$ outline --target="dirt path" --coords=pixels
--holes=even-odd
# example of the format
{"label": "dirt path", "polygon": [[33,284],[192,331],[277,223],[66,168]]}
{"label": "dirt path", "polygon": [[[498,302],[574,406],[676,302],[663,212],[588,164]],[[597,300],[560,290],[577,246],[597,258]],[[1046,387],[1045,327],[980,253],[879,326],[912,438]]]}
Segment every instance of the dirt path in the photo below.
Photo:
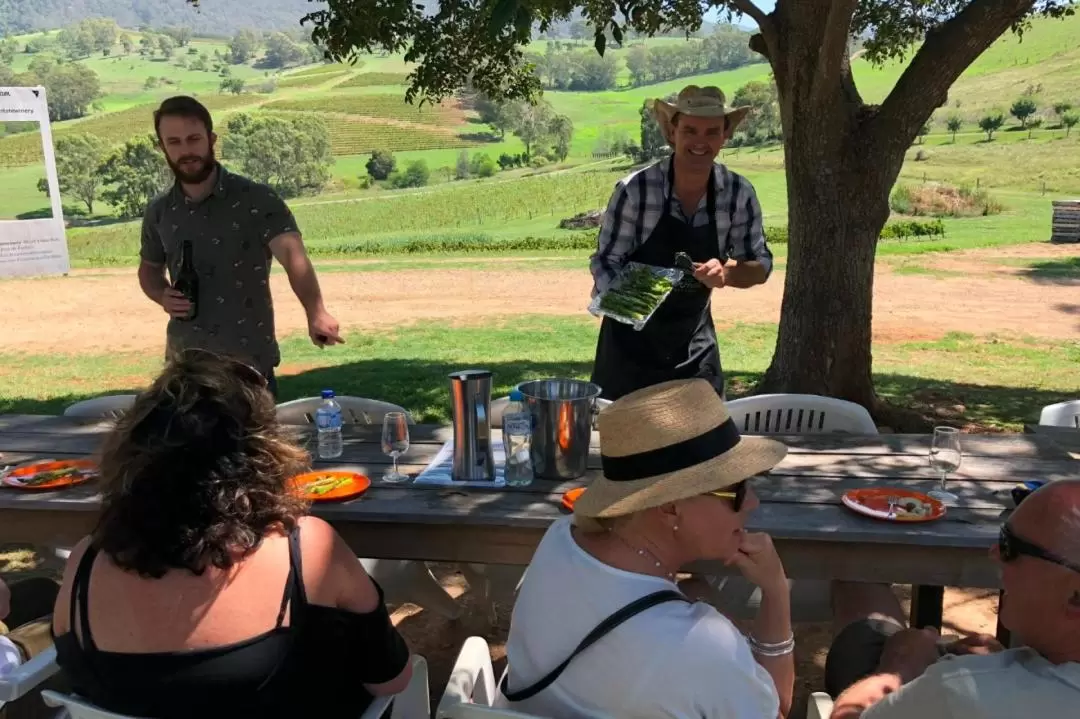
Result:
{"label": "dirt path", "polygon": [[[1080,282],[1075,279],[1035,280],[1024,276],[1025,267],[1007,262],[1025,259],[1066,259],[1080,255],[1080,248],[1046,245],[1027,246],[919,257],[919,268],[952,273],[945,277],[894,272],[896,260],[880,263],[875,281],[874,333],[879,342],[937,338],[947,332],[1019,334],[1062,339],[1080,339]],[[460,269],[353,273],[328,271],[320,278],[330,309],[345,328],[398,327],[420,319],[467,323],[512,312],[527,296],[531,313],[582,316],[592,283],[584,264],[581,270],[499,271],[484,259],[485,265],[476,270]],[[140,292],[132,269],[76,271],[69,277],[0,281],[0,317],[5,351],[73,353],[157,349],[163,341],[165,317]],[[777,322],[783,289],[783,273],[778,271],[764,287],[717,292],[713,308],[719,327],[741,322]],[[285,275],[278,270],[272,280],[278,315],[279,336],[306,328],[302,309],[292,296]]]}

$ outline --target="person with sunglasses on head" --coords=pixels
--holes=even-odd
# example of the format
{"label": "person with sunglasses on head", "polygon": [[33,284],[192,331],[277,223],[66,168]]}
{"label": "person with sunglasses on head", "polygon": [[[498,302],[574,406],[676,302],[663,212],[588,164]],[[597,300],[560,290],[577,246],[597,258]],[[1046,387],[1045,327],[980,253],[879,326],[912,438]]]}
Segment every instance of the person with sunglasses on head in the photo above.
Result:
{"label": "person with sunglasses on head", "polygon": [[[768,535],[746,531],[744,522],[759,502],[748,480],[774,467],[787,454],[784,444],[765,438],[741,436],[718,394],[705,378],[665,382],[627,394],[599,414],[599,427],[603,472],[574,503],[573,516],[557,519],[546,533],[527,568],[513,610],[507,646],[508,670],[497,701],[500,705],[531,714],[572,719],[588,717],[718,719],[777,719],[790,711],[794,674],[789,588],[781,561]],[[763,589],[760,610],[747,637],[713,607],[685,596],[676,580],[682,566],[703,559],[723,562]]]}
{"label": "person with sunglasses on head", "polygon": [[93,534],[78,543],[69,559],[52,619],[59,664],[79,695],[108,711],[130,716],[172,719],[243,717],[358,717],[376,696],[401,692],[411,677],[408,648],[390,620],[380,587],[366,574],[356,555],[328,523],[307,514],[308,507],[290,489],[290,479],[308,468],[309,457],[276,421],[275,406],[262,375],[248,365],[201,350],[185,350],[174,357],[149,389],[141,394],[104,443],[100,464],[103,507]]}
{"label": "person with sunglasses on head", "polygon": [[1022,641],[1024,646],[1006,650],[992,637],[983,634],[948,640],[933,629],[905,629],[902,610],[892,593],[879,585],[853,585],[835,595],[837,624],[844,627],[833,642],[826,664],[826,690],[836,698],[831,719],[972,719],[1015,719],[1080,716],[1080,479],[1051,481],[1026,497],[1002,526],[990,555],[1000,564],[1004,591],[999,621]]}

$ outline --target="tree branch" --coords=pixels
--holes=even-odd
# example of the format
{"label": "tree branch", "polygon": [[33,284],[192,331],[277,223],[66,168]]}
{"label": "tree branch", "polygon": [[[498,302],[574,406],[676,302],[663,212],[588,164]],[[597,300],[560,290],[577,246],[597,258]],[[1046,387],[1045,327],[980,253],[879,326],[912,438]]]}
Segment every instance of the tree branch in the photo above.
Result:
{"label": "tree branch", "polygon": [[867,129],[879,140],[904,143],[905,148],[913,141],[918,131],[936,108],[945,104],[949,89],[968,66],[1000,36],[1032,8],[1034,0],[972,0],[963,10],[927,35],[923,44],[901,76]]}
{"label": "tree branch", "polygon": [[845,94],[850,95],[855,90],[848,57],[848,41],[852,19],[859,0],[834,0],[830,5],[821,49],[818,55],[817,70],[813,79],[813,94],[834,89],[835,78],[845,73]]}

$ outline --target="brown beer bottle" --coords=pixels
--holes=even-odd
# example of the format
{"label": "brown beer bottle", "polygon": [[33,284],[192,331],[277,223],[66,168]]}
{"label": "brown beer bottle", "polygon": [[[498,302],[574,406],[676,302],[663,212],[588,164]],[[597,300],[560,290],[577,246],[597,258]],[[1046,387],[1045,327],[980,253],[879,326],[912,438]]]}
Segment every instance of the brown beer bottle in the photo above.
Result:
{"label": "brown beer bottle", "polygon": [[189,321],[196,318],[198,307],[198,276],[194,267],[192,245],[191,240],[183,240],[182,247],[180,268],[173,283],[173,289],[182,294],[191,304],[191,309],[183,321]]}

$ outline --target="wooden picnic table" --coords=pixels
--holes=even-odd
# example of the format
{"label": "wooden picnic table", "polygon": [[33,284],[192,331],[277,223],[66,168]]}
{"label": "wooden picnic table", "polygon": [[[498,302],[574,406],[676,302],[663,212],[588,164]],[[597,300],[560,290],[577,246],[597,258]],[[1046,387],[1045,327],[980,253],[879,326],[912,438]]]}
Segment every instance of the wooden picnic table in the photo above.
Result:
{"label": "wooden picnic table", "polygon": [[1036,434],[1051,440],[1067,452],[1080,455],[1080,428],[1027,424],[1024,428],[1025,433]]}
{"label": "wooden picnic table", "polygon": [[[1080,464],[1055,443],[1037,434],[963,435],[963,466],[950,477],[949,488],[961,498],[942,520],[915,524],[891,523],[857,515],[839,502],[843,490],[886,485],[926,491],[936,487],[936,474],[928,464],[929,435],[870,435],[822,434],[778,436],[789,448],[789,454],[768,476],[753,480],[761,505],[749,520],[749,528],[771,534],[790,578],[829,579],[921,585],[998,588],[1000,575],[987,555],[1012,504],[1009,490],[1022,479],[1058,479],[1078,476]],[[599,447],[594,433],[588,475],[575,482],[536,480],[528,487],[487,488],[384,484],[379,481],[391,461],[380,449],[380,427],[347,426],[342,457],[331,462],[316,461],[316,467],[349,469],[367,474],[374,483],[363,496],[349,502],[316,504],[313,513],[331,522],[360,557],[526,565],[550,522],[561,516],[560,495],[599,474]],[[100,502],[95,482],[60,491],[42,493],[0,488],[0,542],[72,543],[93,526]],[[61,417],[0,415],[0,466],[34,459],[86,457],[96,452],[110,423]],[[411,449],[399,462],[400,470],[413,474],[422,471],[452,434],[448,427],[418,425],[411,427]],[[704,562],[687,569],[723,574],[729,571],[717,563]],[[314,446],[310,428],[297,428],[302,440]],[[940,623],[940,598],[935,612]]]}

